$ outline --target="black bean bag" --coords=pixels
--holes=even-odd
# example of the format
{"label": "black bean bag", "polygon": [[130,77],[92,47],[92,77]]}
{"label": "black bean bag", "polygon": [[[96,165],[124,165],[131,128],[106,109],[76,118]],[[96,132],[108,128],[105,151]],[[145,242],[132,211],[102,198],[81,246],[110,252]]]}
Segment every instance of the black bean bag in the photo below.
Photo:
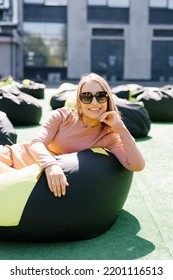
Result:
{"label": "black bean bag", "polygon": [[173,94],[169,90],[165,90],[160,88],[150,87],[146,87],[138,94],[136,100],[143,103],[149,114],[151,121],[156,122],[169,122],[173,121]]}
{"label": "black bean bag", "polygon": [[1,207],[0,216],[0,239],[4,240],[40,242],[45,241],[67,241],[87,239],[94,237],[108,230],[118,217],[125,202],[129,192],[133,176],[133,172],[125,169],[111,153],[101,149],[89,150],[58,156],[57,161],[64,171],[67,177],[69,184],[66,195],[59,198],[55,197],[48,188],[44,171],[38,179],[38,164],[20,170],[0,175],[1,184],[0,187],[0,203]]}
{"label": "black bean bag", "polygon": [[12,124],[5,113],[1,111],[0,112],[0,145],[11,145],[16,143],[17,141],[17,134]]}
{"label": "black bean bag", "polygon": [[58,89],[56,94],[51,97],[50,101],[50,105],[52,109],[56,109],[59,108],[64,107],[66,100],[72,96],[76,93],[77,86],[73,84],[69,83],[63,83]]}
{"label": "black bean bag", "polygon": [[128,130],[129,130],[133,137],[138,138],[145,137],[147,136],[149,132],[151,127],[151,123],[149,115],[147,111],[143,106],[142,103],[138,102],[133,103],[127,100],[119,98],[115,98],[115,102],[121,114],[123,120]]}
{"label": "black bean bag", "polygon": [[6,113],[9,119],[14,126],[23,125],[32,125],[39,124],[42,114],[42,108],[39,103],[37,99],[24,93],[19,91],[17,87],[13,86],[8,86],[10,87],[4,87],[0,88],[0,110]]}
{"label": "black bean bag", "polygon": [[163,85],[165,86],[161,87],[161,91],[167,92],[171,94],[173,97],[173,85],[167,84],[169,85]]}
{"label": "black bean bag", "polygon": [[112,93],[116,95],[116,96],[120,98],[129,100],[132,94],[133,94],[137,91],[138,91],[143,87],[137,84],[124,84],[126,85],[122,85],[116,86],[112,88],[111,89]]}
{"label": "black bean bag", "polygon": [[25,79],[26,80],[23,80],[22,84],[16,83],[17,87],[18,85],[19,90],[25,93],[38,99],[44,99],[44,93],[46,86],[42,83],[37,83],[33,81]]}

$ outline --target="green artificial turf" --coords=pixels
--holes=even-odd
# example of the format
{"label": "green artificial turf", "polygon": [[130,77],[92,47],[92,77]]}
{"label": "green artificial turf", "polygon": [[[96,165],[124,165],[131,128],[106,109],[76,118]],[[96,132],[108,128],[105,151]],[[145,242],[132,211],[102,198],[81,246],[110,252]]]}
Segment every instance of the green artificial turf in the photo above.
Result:
{"label": "green artificial turf", "polygon": [[[144,155],[146,162],[146,168],[141,172],[135,173],[130,192],[120,216],[115,224],[106,232],[95,238],[88,240],[72,242],[42,243],[28,243],[4,242],[0,241],[0,259],[7,260],[11,259],[16,260],[34,259],[38,260],[42,259],[47,260],[53,259],[58,260],[130,260],[138,259],[149,260],[169,260],[173,259],[173,217],[172,219],[173,208],[173,123],[152,123],[148,137],[137,140],[139,146]],[[40,127],[38,125],[33,127],[20,127],[16,128],[18,136],[18,143],[30,141]],[[51,96],[57,90],[47,90],[45,100],[40,100],[43,106],[43,116],[41,122],[42,123],[51,110],[49,101]]]}

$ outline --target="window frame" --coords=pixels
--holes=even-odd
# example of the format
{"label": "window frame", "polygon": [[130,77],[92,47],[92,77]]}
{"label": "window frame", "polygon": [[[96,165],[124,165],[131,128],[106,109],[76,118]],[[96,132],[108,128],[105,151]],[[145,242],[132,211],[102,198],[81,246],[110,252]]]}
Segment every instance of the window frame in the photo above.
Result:
{"label": "window frame", "polygon": [[[162,8],[173,9],[173,0],[154,0],[149,0],[149,7],[152,8]],[[164,3],[162,4],[161,5],[161,1]],[[157,3],[159,2],[160,4]]]}
{"label": "window frame", "polygon": [[[130,6],[130,0],[88,0],[87,4],[89,5],[87,6],[102,6],[118,8],[129,8]],[[114,3],[117,1],[117,2],[115,5]],[[124,4],[121,3],[124,1]]]}

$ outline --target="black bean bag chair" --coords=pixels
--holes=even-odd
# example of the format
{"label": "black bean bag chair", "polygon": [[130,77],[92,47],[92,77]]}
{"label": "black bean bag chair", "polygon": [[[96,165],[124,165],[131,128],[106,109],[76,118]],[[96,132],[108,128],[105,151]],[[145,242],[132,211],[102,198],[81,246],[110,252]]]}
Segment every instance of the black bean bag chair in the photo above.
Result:
{"label": "black bean bag chair", "polygon": [[12,124],[5,113],[1,111],[0,112],[0,145],[11,145],[16,143],[17,141],[17,134]]}
{"label": "black bean bag chair", "polygon": [[56,109],[59,108],[64,107],[66,100],[72,96],[76,93],[77,85],[76,85],[69,83],[63,83],[58,89],[55,95],[52,96],[50,100],[50,105],[52,109]]}
{"label": "black bean bag chair", "polygon": [[137,84],[124,84],[126,85],[122,85],[116,86],[112,88],[111,89],[112,93],[116,95],[116,96],[120,98],[129,100],[131,95],[137,91],[138,91],[143,87]]}
{"label": "black bean bag chair", "polygon": [[34,97],[38,99],[44,99],[45,90],[46,86],[42,83],[37,83],[33,81],[25,79],[26,80],[23,80],[22,84],[16,83],[17,87],[18,85],[19,90]]}
{"label": "black bean bag chair", "polygon": [[169,85],[163,85],[165,86],[161,87],[161,91],[167,92],[173,96],[173,85],[167,84]]}
{"label": "black bean bag chair", "polygon": [[42,108],[37,99],[24,93],[19,91],[17,87],[13,86],[8,86],[10,87],[4,87],[0,88],[0,110],[6,113],[9,119],[14,126],[23,125],[32,125],[39,124],[42,114]]}
{"label": "black bean bag chair", "polygon": [[151,127],[151,123],[149,115],[147,111],[144,107],[141,102],[135,102],[133,103],[127,100],[119,98],[115,98],[115,102],[121,114],[123,120],[128,130],[129,130],[133,137],[138,138],[145,137],[147,136],[149,132]]}
{"label": "black bean bag chair", "polygon": [[150,87],[146,87],[141,91],[140,91],[136,98],[136,100],[143,103],[149,114],[151,121],[156,122],[169,122],[173,121],[173,94],[169,90],[165,90],[160,88]]}
{"label": "black bean bag chair", "polygon": [[125,202],[129,192],[133,176],[133,172],[125,169],[111,153],[102,149],[89,150],[58,156],[57,161],[64,171],[67,177],[69,184],[66,195],[58,198],[53,195],[48,188],[44,171],[39,178],[39,168],[37,164],[24,168],[20,170],[0,175],[0,203],[1,207],[0,216],[0,240],[6,240],[39,242],[48,241],[67,241],[87,239],[94,237],[108,230],[118,217]]}

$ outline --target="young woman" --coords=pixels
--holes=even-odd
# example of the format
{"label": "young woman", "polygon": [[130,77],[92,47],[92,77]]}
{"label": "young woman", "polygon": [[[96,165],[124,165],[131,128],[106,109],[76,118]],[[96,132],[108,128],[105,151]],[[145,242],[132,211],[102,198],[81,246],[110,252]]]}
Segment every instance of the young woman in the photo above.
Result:
{"label": "young woman", "polygon": [[65,195],[68,184],[67,179],[65,175],[55,159],[55,155],[66,154],[76,152],[87,149],[97,147],[107,148],[114,154],[125,168],[134,171],[140,171],[144,168],[145,164],[144,158],[138,148],[134,139],[125,126],[121,118],[112,96],[111,90],[107,82],[100,76],[94,73],[82,77],[78,85],[76,101],[76,109],[64,107],[53,111],[37,135],[30,144],[15,144],[11,146],[5,146],[0,148],[0,163],[1,172],[6,172],[12,169],[19,169],[37,162],[45,173],[47,178],[49,189],[57,196]]}

